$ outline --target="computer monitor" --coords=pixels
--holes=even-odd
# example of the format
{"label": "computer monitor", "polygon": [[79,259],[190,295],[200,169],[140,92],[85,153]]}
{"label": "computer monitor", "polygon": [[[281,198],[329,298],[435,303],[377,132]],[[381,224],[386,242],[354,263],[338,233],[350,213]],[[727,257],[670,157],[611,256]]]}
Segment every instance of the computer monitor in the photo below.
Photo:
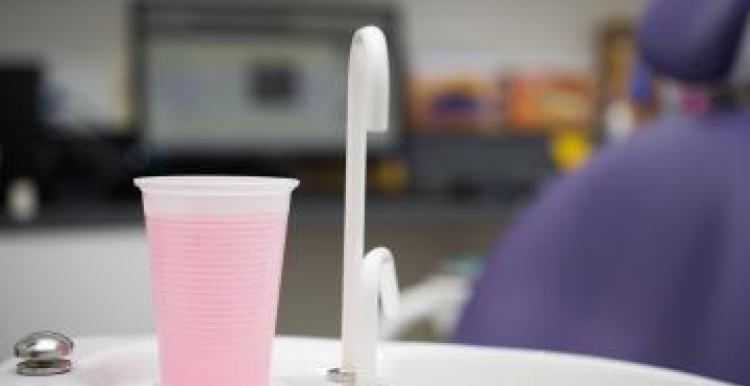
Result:
{"label": "computer monitor", "polygon": [[317,4],[312,2],[296,3],[218,3],[141,2],[134,7],[134,72],[136,83],[134,96],[135,116],[143,143],[153,151],[168,155],[200,155],[255,154],[287,152],[298,154],[329,153],[343,151],[345,138],[346,80],[349,47],[352,34],[358,27],[371,24],[382,27],[389,38],[392,81],[391,125],[386,133],[372,135],[370,146],[376,151],[393,147],[398,138],[401,121],[401,71],[395,12],[388,6],[343,3]]}

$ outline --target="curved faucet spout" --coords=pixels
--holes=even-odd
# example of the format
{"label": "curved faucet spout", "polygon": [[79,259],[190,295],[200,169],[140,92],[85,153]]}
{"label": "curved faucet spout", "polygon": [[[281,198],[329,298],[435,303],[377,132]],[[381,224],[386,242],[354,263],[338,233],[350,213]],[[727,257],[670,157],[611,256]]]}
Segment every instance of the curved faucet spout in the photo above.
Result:
{"label": "curved faucet spout", "polygon": [[389,64],[387,44],[385,36],[379,28],[374,26],[367,26],[359,29],[354,34],[350,48],[348,90],[347,125],[347,130],[372,131],[386,131],[388,124],[389,100]]}
{"label": "curved faucet spout", "polygon": [[357,344],[357,354],[355,358],[356,386],[374,386],[378,384],[377,357],[377,345],[379,337],[380,308],[382,308],[384,318],[394,318],[398,312],[399,304],[399,292],[396,272],[392,254],[390,250],[384,247],[379,247],[370,251],[363,260],[361,280],[361,305],[359,325],[360,329],[360,334]]}

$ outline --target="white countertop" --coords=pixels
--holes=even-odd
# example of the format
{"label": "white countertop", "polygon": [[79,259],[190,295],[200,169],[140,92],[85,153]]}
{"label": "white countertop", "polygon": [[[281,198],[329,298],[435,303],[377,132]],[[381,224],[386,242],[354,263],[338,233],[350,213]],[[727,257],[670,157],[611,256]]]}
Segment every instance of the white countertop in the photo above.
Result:
{"label": "white countertop", "polygon": [[[446,344],[393,342],[382,344],[379,352],[381,360],[380,373],[384,384],[394,386],[469,386],[492,385],[532,386],[619,386],[719,386],[728,384],[675,371],[607,359],[532,350],[473,347]],[[156,348],[153,337],[135,336],[131,337],[97,337],[77,338],[73,356],[73,371],[69,374],[44,377],[26,377],[15,374],[15,360],[9,360],[0,365],[0,386],[152,386],[156,378]],[[295,386],[332,386],[325,378],[325,371],[338,363],[339,345],[335,340],[308,338],[278,337],[274,345],[273,376],[272,385]]]}

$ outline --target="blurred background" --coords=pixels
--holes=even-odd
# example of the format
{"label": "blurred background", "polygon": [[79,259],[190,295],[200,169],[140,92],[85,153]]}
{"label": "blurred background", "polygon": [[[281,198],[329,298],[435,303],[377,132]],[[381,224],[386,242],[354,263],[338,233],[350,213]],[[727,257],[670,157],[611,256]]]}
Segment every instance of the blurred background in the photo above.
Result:
{"label": "blurred background", "polygon": [[132,334],[152,331],[147,264],[139,196],[131,181],[134,176],[185,173],[284,175],[302,179],[293,202],[278,327],[280,334],[338,336],[343,203],[345,93],[348,44],[354,28],[368,24],[382,26],[389,38],[392,73],[392,121],[388,133],[371,135],[368,185],[367,246],[389,245],[397,255],[399,276],[405,291],[405,315],[387,328],[390,334],[407,339],[448,340],[477,273],[512,215],[550,182],[583,166],[598,150],[630,139],[641,124],[675,111],[700,111],[706,103],[702,93],[655,78],[639,64],[633,30],[645,0],[441,0],[256,2],[252,1],[4,0],[0,2],[0,348],[0,360],[18,337],[33,330],[54,329],[73,334]]}

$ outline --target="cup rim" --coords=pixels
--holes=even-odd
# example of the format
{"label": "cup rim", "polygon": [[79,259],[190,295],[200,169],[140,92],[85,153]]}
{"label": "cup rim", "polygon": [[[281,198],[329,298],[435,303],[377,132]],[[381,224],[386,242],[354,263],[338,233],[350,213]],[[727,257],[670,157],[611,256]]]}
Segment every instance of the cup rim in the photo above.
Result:
{"label": "cup rim", "polygon": [[150,176],[138,177],[133,180],[135,186],[145,193],[156,193],[182,195],[228,195],[291,192],[299,185],[299,180],[291,178],[258,176],[224,175],[169,175],[167,176]]}

